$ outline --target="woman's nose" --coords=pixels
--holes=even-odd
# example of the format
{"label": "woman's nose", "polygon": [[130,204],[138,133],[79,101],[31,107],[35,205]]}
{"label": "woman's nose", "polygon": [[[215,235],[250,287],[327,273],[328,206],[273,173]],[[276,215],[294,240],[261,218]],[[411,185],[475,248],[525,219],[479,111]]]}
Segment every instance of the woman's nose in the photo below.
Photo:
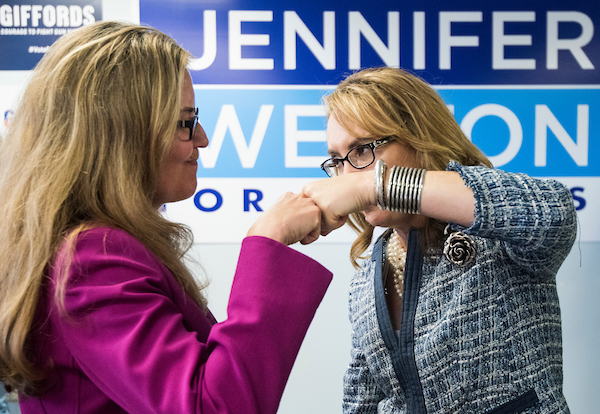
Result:
{"label": "woman's nose", "polygon": [[209,141],[205,132],[201,124],[199,122],[195,129],[194,134],[194,138],[193,136],[195,146],[204,148],[208,146],[209,142]]}

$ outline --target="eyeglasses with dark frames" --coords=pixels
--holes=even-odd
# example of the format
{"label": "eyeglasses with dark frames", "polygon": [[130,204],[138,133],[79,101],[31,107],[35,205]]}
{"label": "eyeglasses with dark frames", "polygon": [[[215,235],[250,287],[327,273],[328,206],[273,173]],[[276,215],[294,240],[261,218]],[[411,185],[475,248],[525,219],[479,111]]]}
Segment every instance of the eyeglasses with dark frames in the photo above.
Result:
{"label": "eyeglasses with dark frames", "polygon": [[195,107],[193,112],[194,114],[192,118],[193,119],[182,121],[177,121],[177,127],[182,128],[189,128],[190,132],[188,141],[191,141],[193,139],[195,130],[198,123],[198,109],[199,108]]}
{"label": "eyeglasses with dark frames", "polygon": [[374,149],[391,141],[391,137],[385,137],[368,143],[357,146],[351,149],[344,158],[334,157],[328,159],[321,164],[321,167],[326,174],[330,177],[334,177],[338,175],[339,168],[343,166],[343,162],[346,161],[353,167],[357,169],[362,169],[371,165],[375,160],[375,156]]}

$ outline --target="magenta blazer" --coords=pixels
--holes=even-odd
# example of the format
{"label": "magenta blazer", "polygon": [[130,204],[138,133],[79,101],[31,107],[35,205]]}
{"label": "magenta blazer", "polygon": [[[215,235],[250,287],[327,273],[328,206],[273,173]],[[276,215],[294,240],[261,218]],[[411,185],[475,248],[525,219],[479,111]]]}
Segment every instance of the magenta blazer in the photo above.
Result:
{"label": "magenta blazer", "polygon": [[[185,294],[168,269],[141,243],[124,231],[107,228],[98,228],[82,233],[77,242],[65,301],[69,317],[59,313],[53,300],[56,271],[54,266],[49,267],[48,281],[42,289],[32,337],[37,362],[49,368],[42,395],[35,397],[19,395],[22,414],[43,413],[71,414],[152,413],[214,413],[267,414],[276,412],[287,380],[306,332],[331,280],[331,273],[312,259],[278,242],[262,237],[248,237],[243,242],[228,306],[228,319],[219,323]],[[59,254],[56,264],[64,258]]]}

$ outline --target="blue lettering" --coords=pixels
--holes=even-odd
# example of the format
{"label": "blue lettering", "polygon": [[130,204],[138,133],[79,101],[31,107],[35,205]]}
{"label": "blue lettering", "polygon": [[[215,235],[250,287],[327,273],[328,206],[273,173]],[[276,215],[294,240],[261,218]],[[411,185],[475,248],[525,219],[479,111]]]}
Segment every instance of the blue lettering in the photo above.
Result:
{"label": "blue lettering", "polygon": [[[202,211],[207,212],[212,212],[217,210],[221,207],[223,203],[223,199],[221,195],[218,191],[211,189],[204,189],[199,191],[198,191],[194,197],[194,203],[197,208]],[[211,207],[204,207],[201,203],[201,196],[207,193],[215,195],[216,200],[215,204]]]}
{"label": "blue lettering", "polygon": [[583,193],[585,188],[581,187],[574,187],[570,189],[573,199],[576,203],[576,210],[578,211],[583,209],[586,205],[586,201],[583,197],[576,195],[576,192],[580,192]]}
{"label": "blue lettering", "polygon": [[[263,196],[263,193],[259,190],[251,190],[245,189],[244,192],[244,211],[246,212],[250,211],[250,204],[254,207],[256,211],[263,211],[261,207],[257,203],[262,200]],[[255,197],[252,201],[250,198],[251,193],[255,195]]]}

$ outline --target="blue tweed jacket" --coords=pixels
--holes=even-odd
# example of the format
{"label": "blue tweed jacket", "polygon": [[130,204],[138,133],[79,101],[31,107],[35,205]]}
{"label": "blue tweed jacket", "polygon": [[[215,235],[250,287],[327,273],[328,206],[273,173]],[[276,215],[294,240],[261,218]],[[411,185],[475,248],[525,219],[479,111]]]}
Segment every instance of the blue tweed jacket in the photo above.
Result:
{"label": "blue tweed jacket", "polygon": [[345,413],[469,413],[568,413],[569,409],[562,393],[562,363],[561,318],[555,280],[557,271],[572,247],[576,234],[576,216],[570,191],[554,180],[537,180],[522,174],[513,174],[483,167],[465,167],[452,162],[447,168],[459,173],[475,194],[475,220],[467,229],[452,224],[453,231],[461,230],[472,238],[476,247],[476,259],[463,267],[448,261],[439,249],[421,253],[418,230],[414,230],[409,234],[401,328],[399,337],[392,328],[384,295],[382,276],[388,231],[374,245],[372,253],[352,280],[349,300],[350,318],[352,326],[352,361],[345,375],[343,408]]}

